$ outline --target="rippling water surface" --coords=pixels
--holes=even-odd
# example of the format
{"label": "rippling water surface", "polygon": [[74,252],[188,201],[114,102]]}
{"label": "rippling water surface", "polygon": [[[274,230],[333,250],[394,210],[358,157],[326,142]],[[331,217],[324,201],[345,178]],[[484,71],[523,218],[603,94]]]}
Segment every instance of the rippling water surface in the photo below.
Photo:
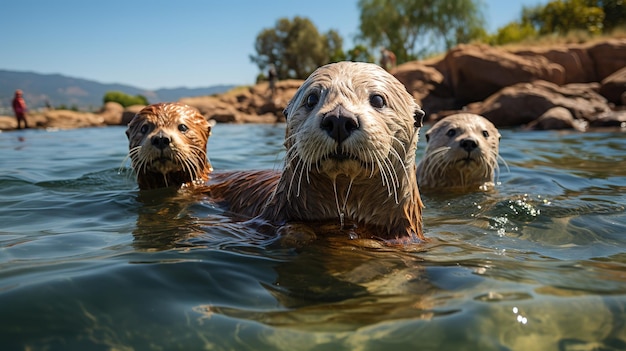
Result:
{"label": "rippling water surface", "polygon": [[[344,237],[327,236],[295,251],[219,210],[208,198],[163,190],[139,192],[125,160],[127,145],[123,127],[54,131],[33,130],[0,133],[0,338],[3,350],[479,350],[626,350],[626,134],[621,132],[561,133],[502,130],[500,171],[495,192],[453,196],[424,196],[427,244],[401,248],[367,246]],[[284,125],[217,125],[208,146],[215,169],[281,168]],[[420,140],[418,159],[425,148]]]}

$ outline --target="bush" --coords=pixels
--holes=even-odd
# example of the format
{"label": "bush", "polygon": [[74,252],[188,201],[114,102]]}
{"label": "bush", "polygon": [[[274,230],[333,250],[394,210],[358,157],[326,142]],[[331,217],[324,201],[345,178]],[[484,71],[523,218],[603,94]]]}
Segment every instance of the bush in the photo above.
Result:
{"label": "bush", "polygon": [[489,38],[489,43],[493,45],[501,45],[520,42],[529,39],[533,38],[537,36],[537,32],[531,23],[527,23],[512,22],[502,27],[497,30],[497,33]]}
{"label": "bush", "polygon": [[110,91],[105,93],[103,100],[104,105],[108,102],[116,102],[120,104],[124,107],[127,107],[133,105],[148,105],[149,103],[146,97],[142,95],[138,95],[132,96],[119,91]]}

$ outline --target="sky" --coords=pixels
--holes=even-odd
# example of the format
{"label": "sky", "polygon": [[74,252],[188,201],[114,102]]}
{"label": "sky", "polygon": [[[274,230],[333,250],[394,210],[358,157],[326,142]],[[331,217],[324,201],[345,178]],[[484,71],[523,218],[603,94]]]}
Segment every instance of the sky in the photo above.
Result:
{"label": "sky", "polygon": [[[193,88],[220,85],[253,85],[260,69],[250,60],[250,55],[255,55],[254,46],[256,37],[263,29],[273,28],[279,18],[308,17],[322,34],[333,28],[343,37],[345,48],[351,48],[359,27],[359,13],[356,0],[271,0],[267,1],[249,0],[103,0],[14,0],[3,3],[0,18],[0,69],[62,75],[105,83],[119,83],[149,90],[183,87]],[[520,17],[522,6],[545,4],[548,0],[483,0],[487,32],[493,33],[498,28]]]}

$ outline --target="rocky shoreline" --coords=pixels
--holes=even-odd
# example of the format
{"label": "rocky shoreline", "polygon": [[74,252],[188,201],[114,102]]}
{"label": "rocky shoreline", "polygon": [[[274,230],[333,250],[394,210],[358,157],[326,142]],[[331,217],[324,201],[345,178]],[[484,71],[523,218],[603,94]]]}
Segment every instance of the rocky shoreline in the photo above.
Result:
{"label": "rocky shoreline", "polygon": [[[570,129],[582,131],[596,127],[626,127],[626,38],[615,38],[580,44],[564,44],[515,49],[466,44],[457,46],[439,58],[402,64],[391,72],[403,83],[427,113],[427,124],[459,110],[484,115],[498,127],[521,127],[531,129]],[[272,97],[267,82],[248,87],[239,87],[223,94],[184,98],[178,101],[198,108],[203,115],[220,123],[275,123],[284,121],[283,110],[303,80],[284,80],[277,83],[276,95]],[[132,106],[125,108],[116,103],[107,103],[98,113],[89,113],[61,110],[53,110],[28,114],[30,126],[37,128],[54,128],[63,129],[117,125],[125,125],[144,106]],[[0,116],[0,130],[12,130],[17,127],[14,116]]]}

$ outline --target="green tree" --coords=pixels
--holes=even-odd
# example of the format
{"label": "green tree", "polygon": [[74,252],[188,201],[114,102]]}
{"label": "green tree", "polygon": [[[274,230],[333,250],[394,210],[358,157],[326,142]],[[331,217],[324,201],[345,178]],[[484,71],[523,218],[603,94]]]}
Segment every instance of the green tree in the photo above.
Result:
{"label": "green tree", "polygon": [[375,63],[375,58],[368,50],[364,45],[358,44],[347,52],[346,59],[350,61],[364,62]]}
{"label": "green tree", "polygon": [[127,107],[133,105],[148,105],[149,103],[146,97],[142,95],[138,95],[132,96],[122,92],[118,91],[109,91],[105,93],[103,100],[104,103],[111,102],[116,102],[120,103],[123,107]]}
{"label": "green tree", "polygon": [[591,34],[600,34],[603,30],[604,12],[602,8],[595,6],[589,6],[589,1],[585,0],[556,0],[548,3],[544,6],[537,6],[533,8],[528,8],[523,10],[523,18],[534,24],[540,34],[550,34],[554,33],[564,35],[573,30],[583,30]]}
{"label": "green tree", "polygon": [[611,31],[619,27],[626,27],[626,0],[587,0],[585,4],[589,7],[597,7],[602,9],[604,13],[603,27],[603,31],[606,33]]}
{"label": "green tree", "polygon": [[481,0],[359,0],[361,39],[368,43],[370,47],[384,47],[394,52],[397,58],[397,62],[401,63],[448,49],[457,44],[467,42],[479,36],[484,36],[485,32],[483,28],[482,5]]}
{"label": "green tree", "polygon": [[292,21],[284,17],[277,21],[274,28],[263,29],[257,36],[255,43],[256,56],[250,55],[251,61],[257,64],[261,71],[265,71],[270,64],[274,64],[278,75],[282,79],[288,78],[305,79],[318,67],[327,63],[344,59],[345,55],[342,50],[343,40],[336,31],[331,30],[325,34],[320,34],[315,26],[308,18],[294,17]]}
{"label": "green tree", "polygon": [[497,30],[496,34],[495,34],[489,38],[488,42],[493,45],[503,45],[505,44],[523,41],[525,39],[532,38],[536,36],[537,32],[530,22],[523,22],[513,21],[502,27]]}

